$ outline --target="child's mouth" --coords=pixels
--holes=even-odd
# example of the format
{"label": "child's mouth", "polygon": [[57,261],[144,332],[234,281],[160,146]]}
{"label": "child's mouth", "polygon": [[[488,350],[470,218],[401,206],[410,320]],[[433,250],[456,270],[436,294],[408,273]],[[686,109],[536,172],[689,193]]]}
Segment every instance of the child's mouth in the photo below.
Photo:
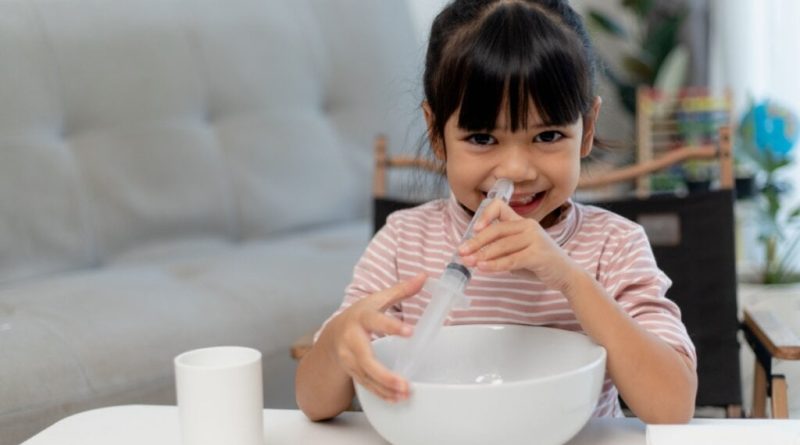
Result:
{"label": "child's mouth", "polygon": [[532,212],[538,208],[546,194],[545,190],[536,193],[523,195],[513,195],[509,202],[509,206],[520,216],[524,216]]}

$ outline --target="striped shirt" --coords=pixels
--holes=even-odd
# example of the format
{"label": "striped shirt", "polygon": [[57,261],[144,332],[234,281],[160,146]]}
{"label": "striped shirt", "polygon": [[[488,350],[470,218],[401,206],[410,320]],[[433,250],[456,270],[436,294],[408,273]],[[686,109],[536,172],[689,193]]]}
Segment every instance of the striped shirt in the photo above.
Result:
{"label": "striped shirt", "polygon": [[[641,226],[614,213],[595,207],[568,201],[563,208],[559,220],[546,231],[572,259],[591,274],[636,322],[696,362],[696,352],[681,320],[679,307],[664,296],[672,281],[657,267],[647,238]],[[344,301],[332,318],[360,299],[424,272],[433,277],[440,276],[458,245],[471,217],[451,195],[450,199],[435,200],[414,208],[396,212],[389,216],[386,224],[374,237],[354,269],[353,279],[346,289]],[[471,324],[517,324],[554,327],[584,333],[568,302],[561,292],[550,289],[534,278],[525,278],[509,273],[483,273],[475,269],[465,292],[472,302],[467,310],[453,309],[445,321],[446,325]],[[418,321],[430,298],[424,291],[388,309],[387,313],[413,325]],[[594,416],[621,416],[617,390],[607,373],[601,394]]]}

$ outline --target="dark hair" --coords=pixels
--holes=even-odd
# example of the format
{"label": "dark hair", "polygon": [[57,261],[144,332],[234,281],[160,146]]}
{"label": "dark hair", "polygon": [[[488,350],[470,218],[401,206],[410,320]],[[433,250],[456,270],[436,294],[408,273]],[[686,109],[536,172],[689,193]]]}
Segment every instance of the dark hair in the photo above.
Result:
{"label": "dark hair", "polygon": [[425,96],[433,115],[432,136],[443,140],[445,123],[459,107],[458,126],[473,131],[493,129],[504,97],[507,101],[510,130],[514,131],[527,125],[529,101],[533,103],[547,125],[562,125],[572,123],[590,111],[594,97],[596,61],[587,32],[580,17],[565,0],[454,0],[438,15],[432,25],[423,78]]}

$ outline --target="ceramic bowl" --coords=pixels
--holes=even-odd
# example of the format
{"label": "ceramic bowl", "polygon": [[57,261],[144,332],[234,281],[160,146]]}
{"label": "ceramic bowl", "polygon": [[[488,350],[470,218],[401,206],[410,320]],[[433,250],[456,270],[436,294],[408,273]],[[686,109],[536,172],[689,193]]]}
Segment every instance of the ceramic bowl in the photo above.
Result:
{"label": "ceramic bowl", "polygon": [[[574,436],[586,423],[596,407],[604,379],[606,351],[582,334],[552,328],[504,325],[462,325],[444,327],[429,348],[429,353],[412,380],[409,400],[397,403],[386,402],[356,384],[357,396],[370,423],[380,435],[394,445],[537,444],[562,444]],[[408,340],[398,337],[384,337],[373,342],[374,351],[381,362],[391,367],[399,348]]]}

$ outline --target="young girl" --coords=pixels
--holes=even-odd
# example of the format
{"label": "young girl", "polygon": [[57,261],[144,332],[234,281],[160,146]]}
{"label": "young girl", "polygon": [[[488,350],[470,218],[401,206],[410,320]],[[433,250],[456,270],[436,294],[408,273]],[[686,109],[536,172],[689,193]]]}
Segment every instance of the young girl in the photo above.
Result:
{"label": "young girl", "polygon": [[[334,417],[348,407],[354,395],[353,380],[388,401],[402,401],[409,397],[409,383],[376,360],[369,345],[372,335],[410,336],[430,297],[419,293],[427,274],[438,277],[456,249],[474,272],[466,291],[472,303],[468,309],[451,311],[445,324],[496,323],[550,326],[585,333],[607,350],[607,374],[595,416],[621,416],[618,394],[638,417],[649,423],[684,423],[692,417],[697,384],[695,350],[680,319],[679,308],[664,296],[671,282],[657,267],[642,227],[610,212],[570,201],[578,182],[581,161],[592,149],[600,99],[594,95],[594,61],[591,46],[580,18],[564,0],[455,0],[440,13],[432,25],[424,75],[425,101],[422,106],[428,126],[428,137],[435,157],[443,162],[452,197],[394,213],[373,239],[357,265],[342,306],[324,325],[312,349],[299,365],[296,378],[298,406],[313,420]],[[498,177],[512,179],[516,188],[509,205],[494,200],[476,225],[477,236],[462,245],[457,244],[474,212]]]}

